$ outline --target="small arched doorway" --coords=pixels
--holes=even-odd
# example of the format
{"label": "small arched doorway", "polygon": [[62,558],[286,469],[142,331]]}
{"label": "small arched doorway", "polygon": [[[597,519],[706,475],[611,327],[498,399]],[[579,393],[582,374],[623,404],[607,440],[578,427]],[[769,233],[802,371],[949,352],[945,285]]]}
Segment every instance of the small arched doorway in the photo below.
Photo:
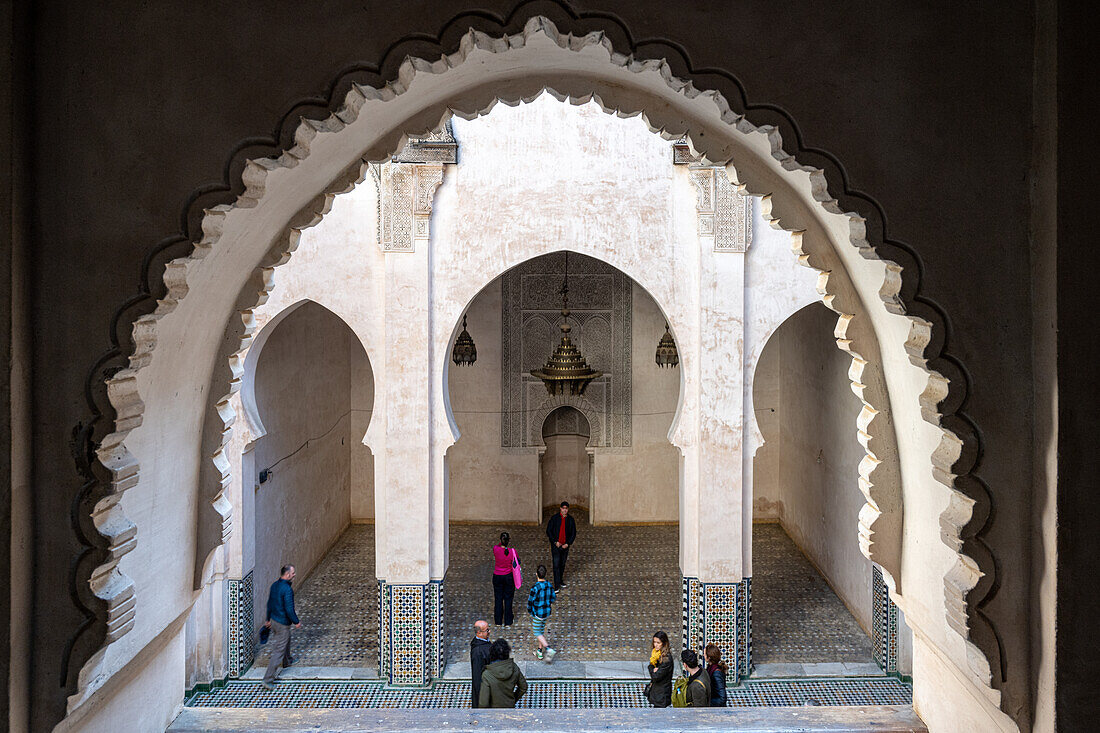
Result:
{"label": "small arched doorway", "polygon": [[[301,667],[344,667],[377,669],[378,658],[376,577],[374,572],[373,455],[362,439],[373,413],[374,377],[370,361],[356,333],[340,316],[310,299],[271,314],[260,312],[260,318],[271,317],[246,357],[241,409],[246,415],[247,443],[240,447],[243,533],[238,547],[245,579],[238,592],[230,594],[231,616],[241,617],[232,630],[238,634],[236,675],[243,675],[254,656],[256,669],[267,665],[268,649],[254,644],[265,619],[269,587],[285,564],[296,566],[294,585],[298,615],[308,621],[292,638],[291,652]],[[344,588],[344,593],[332,594],[333,587]]]}
{"label": "small arched doorway", "polygon": [[539,481],[540,503],[544,510],[556,508],[563,501],[587,509],[589,522],[593,522],[594,451],[589,447],[591,428],[588,420],[582,412],[572,406],[562,406],[548,414],[542,425],[542,435],[545,447],[539,454]]}

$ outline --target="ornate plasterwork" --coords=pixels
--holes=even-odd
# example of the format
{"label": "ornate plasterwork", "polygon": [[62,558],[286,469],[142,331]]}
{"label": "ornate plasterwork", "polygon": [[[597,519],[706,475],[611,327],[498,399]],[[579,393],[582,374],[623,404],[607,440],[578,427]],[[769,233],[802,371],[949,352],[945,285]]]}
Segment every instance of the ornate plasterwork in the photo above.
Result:
{"label": "ornate plasterwork", "polygon": [[699,157],[692,155],[685,140],[681,139],[673,145],[673,164],[688,166],[689,177],[696,190],[697,229],[700,240],[711,243],[714,252],[745,252],[752,240],[751,221],[751,200],[740,193],[737,186],[731,182],[724,166],[714,166],[702,162]]}
{"label": "ornate plasterwork", "polygon": [[379,208],[378,212],[379,244],[383,252],[414,252],[418,243],[426,243],[429,238],[431,213],[435,191],[443,181],[444,164],[416,164],[391,162],[372,167],[379,184]]}
{"label": "ornate plasterwork", "polygon": [[[202,278],[188,282],[193,271],[210,276],[201,263],[227,232],[260,231],[271,207],[258,207],[269,190],[296,186],[295,169],[328,139],[353,124],[365,104],[382,104],[406,91],[418,74],[446,74],[474,53],[517,54],[546,40],[561,53],[638,76],[657,75],[669,93],[703,104],[714,103],[714,120],[731,127],[727,136],[692,130],[672,105],[638,89],[604,84],[583,85],[584,72],[570,78],[529,59],[521,77],[511,77],[510,98],[519,101],[542,85],[555,86],[557,96],[584,101],[597,86],[602,107],[625,114],[642,113],[653,130],[672,138],[681,135],[709,160],[729,160],[733,137],[743,133],[770,153],[759,169],[743,169],[745,191],[763,196],[764,211],[773,226],[780,226],[779,206],[785,220],[823,223],[843,219],[850,243],[864,258],[885,263],[885,274],[877,293],[885,310],[909,320],[910,337],[906,345],[911,360],[928,378],[921,402],[924,418],[943,433],[939,447],[930,457],[936,478],[953,492],[941,519],[943,542],[957,554],[956,568],[944,580],[948,623],[967,643],[967,660],[978,679],[999,688],[1003,675],[995,630],[978,610],[996,589],[994,562],[982,538],[991,519],[989,491],[974,471],[979,453],[978,430],[961,411],[969,384],[964,371],[944,353],[944,315],[919,297],[919,270],[884,259],[883,253],[908,263],[916,260],[907,247],[886,237],[885,219],[876,201],[847,188],[845,173],[831,156],[795,146],[796,157],[783,149],[783,135],[798,128],[782,111],[768,107],[770,124],[758,128],[741,114],[755,115],[757,106],[746,104],[742,88],[731,74],[707,73],[705,93],[693,84],[694,67],[670,45],[655,44],[642,59],[631,57],[630,32],[605,16],[580,16],[562,4],[539,6],[555,17],[501,19],[457,17],[440,32],[450,45],[420,37],[391,47],[379,68],[396,70],[396,79],[357,69],[350,83],[331,86],[348,92],[331,103],[332,114],[323,120],[299,117],[296,107],[278,126],[292,145],[270,139],[271,158],[249,158],[258,145],[240,147],[239,179],[229,182],[244,190],[234,203],[211,204],[214,194],[194,196],[183,221],[201,223],[201,236],[170,238],[148,258],[142,294],[116,313],[111,348],[89,371],[88,390],[94,416],[75,430],[77,463],[86,481],[74,505],[75,533],[87,549],[73,562],[73,595],[90,620],[70,643],[80,682],[70,672],[71,708],[88,696],[104,646],[130,628],[126,622],[111,629],[110,604],[133,585],[117,568],[119,555],[133,546],[134,528],[119,507],[118,495],[137,483],[137,466],[124,441],[140,425],[143,408],[135,377],[152,359],[162,321],[191,290],[206,287]],[[852,382],[867,407],[858,427],[871,464],[860,478],[869,501],[861,514],[865,552],[893,576],[900,593],[900,480],[886,389],[874,328],[841,261],[844,238],[801,237],[808,228],[785,224],[801,240],[797,249],[801,262],[821,272],[820,289],[826,304],[838,313],[837,342],[853,356]],[[287,222],[238,300],[240,319],[229,328],[230,345],[251,338],[250,309],[264,298],[271,272],[293,251],[300,230],[320,220],[334,196],[352,185],[361,172],[357,161]],[[200,565],[224,537],[229,510],[219,483],[201,482],[196,562]],[[232,358],[241,349],[233,346],[221,354],[213,379],[216,393],[232,388],[240,373]],[[447,103],[465,117],[489,110],[497,99],[475,93],[465,101]],[[400,126],[373,142],[367,151],[399,148]],[[859,207],[859,214],[842,208],[829,192],[829,180],[839,185],[847,206]],[[780,165],[784,185],[773,191],[767,165]],[[193,250],[159,270],[168,253],[182,250],[193,240]],[[162,277],[166,292],[154,304],[155,282]],[[227,427],[233,417],[219,408],[214,417]],[[797,192],[806,192],[816,206],[811,212]],[[579,30],[578,36],[558,31],[558,25]],[[880,234],[869,243],[867,229]],[[482,30],[461,34],[473,24]]]}
{"label": "ornate plasterwork", "polygon": [[[569,257],[569,300],[572,336],[592,368],[603,372],[575,402],[590,420],[592,447],[631,448],[632,444],[632,281],[610,264],[572,252]],[[521,448],[542,445],[542,427],[548,395],[542,382],[529,374],[530,370],[540,368],[559,340],[561,293],[566,256],[561,252],[527,261],[502,275],[501,445],[505,448]]]}

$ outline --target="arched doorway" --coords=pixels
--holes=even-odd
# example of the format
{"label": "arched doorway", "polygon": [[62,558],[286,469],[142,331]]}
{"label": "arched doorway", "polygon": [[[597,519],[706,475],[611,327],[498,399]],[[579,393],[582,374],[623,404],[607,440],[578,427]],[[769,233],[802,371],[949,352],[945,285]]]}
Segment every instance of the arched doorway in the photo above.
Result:
{"label": "arched doorway", "polygon": [[[539,563],[553,570],[545,524],[566,500],[579,530],[548,632],[559,658],[543,675],[578,673],[572,662],[612,662],[640,667],[639,655],[656,629],[666,630],[678,649],[682,638],[681,570],[679,566],[680,455],[668,438],[680,399],[682,376],[677,369],[659,368],[652,356],[667,324],[662,308],[643,287],[605,260],[568,252],[570,336],[590,366],[603,373],[580,395],[551,395],[531,370],[541,367],[561,339],[561,289],[566,269],[566,252],[558,251],[528,259],[492,280],[467,304],[449,342],[465,327],[476,344],[477,358],[473,364],[447,363],[448,410],[458,438],[447,450],[448,565],[443,595],[446,676],[465,669],[471,628],[478,618],[493,622],[490,548],[506,530],[524,565],[524,581],[515,598],[515,625],[491,631],[513,641],[518,659],[533,663],[525,601]],[[639,605],[622,583],[625,576],[646,586],[647,601]],[[450,215],[446,187],[436,204],[444,232]]]}
{"label": "arched doorway", "polygon": [[294,583],[299,614],[310,621],[293,634],[292,651],[299,666],[377,669],[377,606],[373,532],[373,454],[362,441],[373,411],[374,374],[359,338],[341,317],[310,299],[287,303],[296,293],[285,292],[256,314],[264,325],[244,358],[243,388],[232,405],[239,417],[239,429],[227,447],[237,468],[230,491],[239,497],[241,529],[229,542],[228,627],[231,676],[243,676],[254,661],[256,675],[267,662],[266,648],[257,644],[256,636],[265,619],[268,588],[284,565],[295,565],[297,573]]}
{"label": "arched doorway", "polygon": [[[944,379],[936,380],[940,375],[931,373],[925,364],[908,364],[905,355],[896,352],[910,348],[904,333],[915,324],[900,316],[896,321],[874,309],[864,309],[857,294],[862,293],[864,303],[878,303],[877,296],[889,299],[898,292],[897,267],[884,277],[888,287],[882,288],[884,278],[879,278],[881,262],[870,266],[876,271],[868,277],[857,259],[869,252],[848,252],[839,245],[832,252],[822,245],[827,242],[844,242],[855,227],[850,220],[832,231],[816,217],[825,216],[813,208],[821,188],[812,188],[813,181],[800,179],[797,186],[783,176],[797,166],[778,150],[775,139],[764,133],[759,140],[758,150],[750,144],[745,145],[747,179],[764,186],[758,189],[763,194],[774,184],[775,195],[771,203],[782,209],[783,194],[791,195],[791,215],[784,217],[784,225],[798,228],[806,260],[829,273],[827,291],[830,304],[843,314],[838,330],[844,348],[856,354],[856,365],[862,370],[870,370],[860,384],[863,397],[868,406],[878,405],[867,414],[876,420],[873,431],[866,431],[868,453],[880,463],[873,464],[882,477],[881,465],[891,466],[897,446],[893,446],[893,421],[895,417],[913,430],[912,442],[905,446],[907,460],[901,462],[907,467],[906,476],[917,486],[950,495],[952,500],[961,503],[968,499],[959,491],[955,491],[951,478],[946,476],[958,451],[938,451],[940,440],[957,437],[949,430],[941,427],[934,418],[923,424],[919,415],[919,397],[930,382],[945,394],[948,389]],[[208,308],[215,313],[249,310],[259,289],[249,284],[249,296],[240,296],[241,306],[229,302],[241,292],[249,275],[246,270],[255,266],[255,278],[261,278],[260,271],[271,270],[270,263],[279,260],[285,250],[283,240],[276,244],[278,255],[269,262],[264,259],[264,254],[278,235],[297,213],[305,212],[305,221],[322,211],[327,202],[313,200],[320,186],[330,186],[328,193],[339,191],[359,173],[358,169],[344,177],[329,175],[330,169],[308,173],[310,184],[294,183],[292,173],[285,176],[288,188],[282,188],[274,198],[286,215],[282,223],[271,221],[262,226],[218,228],[219,237],[229,233],[220,244],[226,245],[231,241],[248,243],[256,232],[262,232],[250,248],[246,243],[234,249],[234,256],[239,267],[224,267],[224,260],[218,260],[218,264],[233,282],[207,282],[203,279],[211,273],[200,265],[193,268],[191,286],[212,285],[202,289],[206,298],[198,298],[201,305],[193,305],[196,299],[193,295],[185,307],[181,296],[178,317],[157,323],[157,327],[166,327],[159,333],[161,346],[168,345],[166,358],[150,361],[150,373],[146,375],[159,391],[162,381],[182,383],[178,390],[167,389],[165,393],[184,394],[189,403],[203,402],[205,398],[194,398],[208,386],[205,379],[175,373],[170,366],[175,363],[173,350],[197,347],[182,336],[190,325],[202,321],[202,312]],[[924,624],[933,644],[937,644],[959,669],[967,674],[969,683],[982,689],[989,684],[990,672],[987,658],[974,646],[966,629],[968,594],[982,576],[984,569],[961,554],[961,545],[956,542],[964,525],[969,521],[970,513],[962,511],[943,512],[945,542],[934,545],[935,561],[908,569],[919,586],[944,585],[948,596],[945,608],[937,607],[929,612]],[[885,567],[901,592],[901,470],[875,483],[865,476],[863,486],[870,500],[867,520],[863,527],[868,552],[873,556],[880,552]],[[190,481],[204,490],[198,501],[200,517],[197,532],[196,583],[201,583],[203,566],[212,551],[217,547],[228,516],[228,505],[216,482]],[[421,593],[422,604],[427,584],[441,578],[446,566],[446,552],[428,548],[402,566],[394,566],[395,576],[403,587],[421,586],[409,593]],[[337,146],[340,150],[328,149],[341,165],[348,165],[351,147],[355,149],[354,156],[374,154],[376,148],[393,152],[393,140],[415,125],[411,122],[404,127],[380,125],[377,136],[357,144]],[[547,79],[533,74],[527,77],[522,63],[512,67],[521,70],[518,76],[506,78],[515,85],[510,90],[522,97],[525,83],[532,85],[528,91],[557,83],[553,79],[564,78],[563,86],[569,86],[571,75],[562,76],[560,68],[551,69]],[[686,103],[671,114],[672,119],[682,112],[692,122],[676,127],[690,127],[698,121],[698,130],[705,130],[707,138],[729,143],[730,136],[714,130],[717,123],[709,124]],[[414,118],[417,123],[448,105],[450,101],[441,92],[439,97],[432,97],[414,113],[404,112],[398,123]],[[134,445],[140,444],[142,437],[150,434],[161,435],[159,429],[170,428],[156,408],[147,402],[148,418],[143,432],[134,436]],[[437,514],[444,503],[443,478],[433,485],[433,496],[416,508],[425,516]],[[133,426],[129,424],[111,445],[115,452],[109,458],[129,467],[132,463],[125,441]],[[195,338],[204,341],[196,351],[198,359],[203,359],[217,352],[219,334],[211,335],[203,333]],[[919,523],[915,536],[938,537],[937,518],[918,515],[914,519]],[[308,137],[313,146],[302,154],[317,154],[317,160],[324,161],[325,140],[315,127]],[[479,109],[496,96],[480,97],[476,81],[469,87],[452,86],[454,93],[469,92],[471,105],[477,100]],[[249,204],[274,193],[282,177],[276,175],[265,181],[268,185],[264,191],[255,190],[246,198]],[[947,490],[928,485],[925,475],[930,455]],[[592,70],[592,78],[599,78],[598,93],[607,93],[609,98],[615,98],[615,83]],[[406,560],[415,551],[411,539],[408,548],[395,538],[395,549],[410,551],[406,554],[392,553]],[[122,386],[113,397],[123,403],[135,394]],[[914,349],[919,352],[928,341],[925,328],[913,338],[921,343]],[[104,613],[129,614],[129,608],[117,603]],[[535,50],[556,53],[551,46],[564,50],[568,44],[560,45],[551,38],[551,44]],[[892,350],[890,359],[880,360],[878,351],[880,343]],[[887,376],[895,401],[886,400],[883,373]],[[943,638],[957,631],[963,643],[952,645]],[[247,332],[247,324],[241,324],[226,340],[232,343],[233,337]],[[573,90],[577,97],[592,93],[592,84],[584,83],[584,89]],[[216,450],[198,451],[204,461],[214,460]],[[116,569],[118,558],[110,558],[108,567],[101,574],[105,576]],[[212,400],[222,400],[222,385],[218,380]],[[431,422],[430,410],[427,420],[417,420],[425,415],[414,415],[410,422],[424,424]],[[341,119],[332,129],[333,133],[345,131],[345,120]],[[162,338],[183,324],[177,338]],[[260,221],[271,212],[258,205]],[[806,189],[804,198],[793,191],[803,184]],[[724,160],[729,158],[714,147],[715,157]],[[622,99],[623,109],[638,107]],[[536,60],[530,62],[532,68],[545,68]],[[437,460],[432,466],[437,478],[440,474]],[[295,163],[286,168],[312,169]],[[581,70],[575,78],[586,79],[588,74]],[[439,532],[437,521],[427,532]],[[181,443],[186,443],[186,437],[173,434]],[[898,310],[881,309],[898,316]],[[878,371],[887,362],[892,368]],[[704,136],[700,131],[696,136],[701,143]],[[123,577],[117,585],[125,585],[128,581]],[[654,108],[661,108],[662,104],[654,101]],[[223,443],[211,440],[219,449]],[[292,192],[297,185],[300,197]],[[654,99],[662,99],[663,89]],[[120,378],[114,385],[125,385]],[[404,436],[393,435],[395,442]],[[855,285],[848,276],[860,281]],[[120,484],[118,492],[128,487]],[[423,483],[419,474],[415,481]],[[989,583],[993,581],[989,567]],[[870,321],[859,320],[866,315]],[[951,635],[950,642],[959,641]],[[500,79],[493,79],[494,84],[500,83]],[[862,234],[856,238],[863,243]],[[928,609],[915,608],[923,613]],[[687,95],[696,100],[698,95]],[[632,87],[633,92],[644,93]]]}
{"label": "arched doorway", "polygon": [[881,588],[882,576],[861,552],[856,537],[849,531],[864,501],[853,480],[865,453],[846,427],[858,418],[860,403],[851,393],[847,361],[837,352],[830,337],[834,316],[819,302],[795,311],[769,337],[758,361],[753,385],[755,417],[764,441],[749,459],[753,461],[753,659],[757,675],[874,673],[876,666],[891,674],[912,675],[912,634]]}
{"label": "arched doorway", "polygon": [[571,406],[562,406],[549,413],[543,423],[541,430],[545,449],[539,453],[539,481],[540,505],[545,515],[547,509],[553,510],[563,501],[587,512],[589,522],[593,522],[594,476],[593,465],[594,453],[588,450],[591,433],[589,422],[582,412]]}

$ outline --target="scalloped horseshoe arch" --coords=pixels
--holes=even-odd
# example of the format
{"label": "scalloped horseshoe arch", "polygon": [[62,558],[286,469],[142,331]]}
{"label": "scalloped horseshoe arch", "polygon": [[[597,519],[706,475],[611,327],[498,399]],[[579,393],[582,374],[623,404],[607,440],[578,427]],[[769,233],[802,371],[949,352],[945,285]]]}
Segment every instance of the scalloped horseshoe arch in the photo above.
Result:
{"label": "scalloped horseshoe arch", "polygon": [[[839,347],[852,355],[852,388],[864,403],[857,430],[866,452],[859,481],[868,501],[859,517],[862,549],[889,574],[906,613],[904,586],[912,575],[935,573],[944,589],[945,613],[928,627],[957,664],[966,665],[997,701],[1001,674],[996,634],[980,610],[994,584],[992,556],[980,538],[988,519],[989,492],[971,471],[978,452],[977,430],[958,411],[967,390],[961,371],[943,352],[943,317],[918,297],[917,269],[896,264],[914,260],[900,244],[886,240],[869,243],[866,232],[884,232],[884,218],[873,201],[843,189],[847,200],[857,200],[861,213],[845,212],[829,193],[827,177],[845,183],[841,166],[821,152],[784,150],[780,127],[800,142],[794,123],[767,107],[747,104],[739,83],[727,73],[694,73],[689,62],[669,45],[634,46],[627,31],[610,20],[574,15],[560,6],[538,8],[553,15],[494,22],[480,16],[454,19],[433,47],[422,40],[393,47],[380,67],[394,77],[355,72],[371,84],[336,81],[339,90],[324,120],[302,118],[293,130],[293,141],[271,157],[247,160],[240,178],[245,190],[233,204],[212,207],[202,219],[202,236],[189,256],[170,261],[163,276],[168,292],[153,312],[134,320],[131,364],[107,381],[108,406],[97,406],[103,415],[115,411],[114,431],[96,444],[97,472],[110,476],[85,491],[100,546],[106,547],[98,567],[80,563],[73,583],[97,597],[89,605],[109,631],[101,648],[70,662],[82,665],[73,704],[87,696],[114,641],[142,620],[133,617],[133,583],[118,569],[122,556],[133,548],[133,526],[118,506],[121,493],[141,481],[158,481],[156,476],[138,477],[138,460],[153,451],[151,437],[195,444],[196,424],[203,424],[201,454],[210,458],[173,483],[199,487],[195,582],[208,555],[227,538],[229,510],[223,480],[209,481],[208,465],[224,478],[227,465],[221,451],[233,418],[226,397],[240,387],[241,355],[255,331],[250,312],[272,290],[274,269],[293,253],[301,230],[320,222],[334,198],[361,180],[364,161],[387,159],[409,136],[424,134],[451,113],[470,118],[487,112],[497,100],[525,101],[547,88],[573,100],[597,99],[605,109],[623,115],[643,114],[652,129],[669,138],[687,135],[694,149],[711,161],[735,164],[742,190],[762,196],[771,225],[790,231],[799,261],[820,272],[819,289],[826,305],[839,314],[835,333]],[[936,517],[904,515],[913,532],[938,534],[934,558],[904,558],[901,521],[907,490],[942,490],[948,508]],[[500,272],[511,266],[501,253],[484,253],[483,269]],[[183,403],[198,421],[172,418]],[[208,394],[218,395],[212,417],[207,416]],[[956,636],[937,631],[944,618]],[[916,625],[923,620],[915,607],[909,619]],[[182,365],[209,364],[207,371]]]}

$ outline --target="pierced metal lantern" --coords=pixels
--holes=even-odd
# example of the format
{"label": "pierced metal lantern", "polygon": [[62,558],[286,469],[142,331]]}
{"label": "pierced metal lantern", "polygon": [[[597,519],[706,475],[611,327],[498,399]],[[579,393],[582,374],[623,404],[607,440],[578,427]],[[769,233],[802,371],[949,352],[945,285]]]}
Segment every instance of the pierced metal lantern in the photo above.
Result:
{"label": "pierced metal lantern", "polygon": [[671,368],[677,366],[679,362],[678,351],[674,340],[670,332],[668,324],[666,322],[666,331],[660,340],[656,351],[655,360],[658,367],[662,368],[667,367]]}
{"label": "pierced metal lantern", "polygon": [[582,395],[590,382],[603,375],[601,371],[591,369],[577,347],[572,342],[569,335],[571,330],[568,320],[570,313],[567,302],[568,286],[568,254],[567,252],[565,278],[561,292],[563,301],[561,313],[563,318],[560,328],[562,333],[561,342],[550,356],[542,369],[529,371],[533,376],[542,380],[549,394],[553,396],[568,394],[576,396]]}
{"label": "pierced metal lantern", "polygon": [[462,329],[455,341],[452,352],[452,360],[457,366],[471,365],[476,362],[477,354],[475,343],[467,330],[467,318],[465,314],[463,316]]}

